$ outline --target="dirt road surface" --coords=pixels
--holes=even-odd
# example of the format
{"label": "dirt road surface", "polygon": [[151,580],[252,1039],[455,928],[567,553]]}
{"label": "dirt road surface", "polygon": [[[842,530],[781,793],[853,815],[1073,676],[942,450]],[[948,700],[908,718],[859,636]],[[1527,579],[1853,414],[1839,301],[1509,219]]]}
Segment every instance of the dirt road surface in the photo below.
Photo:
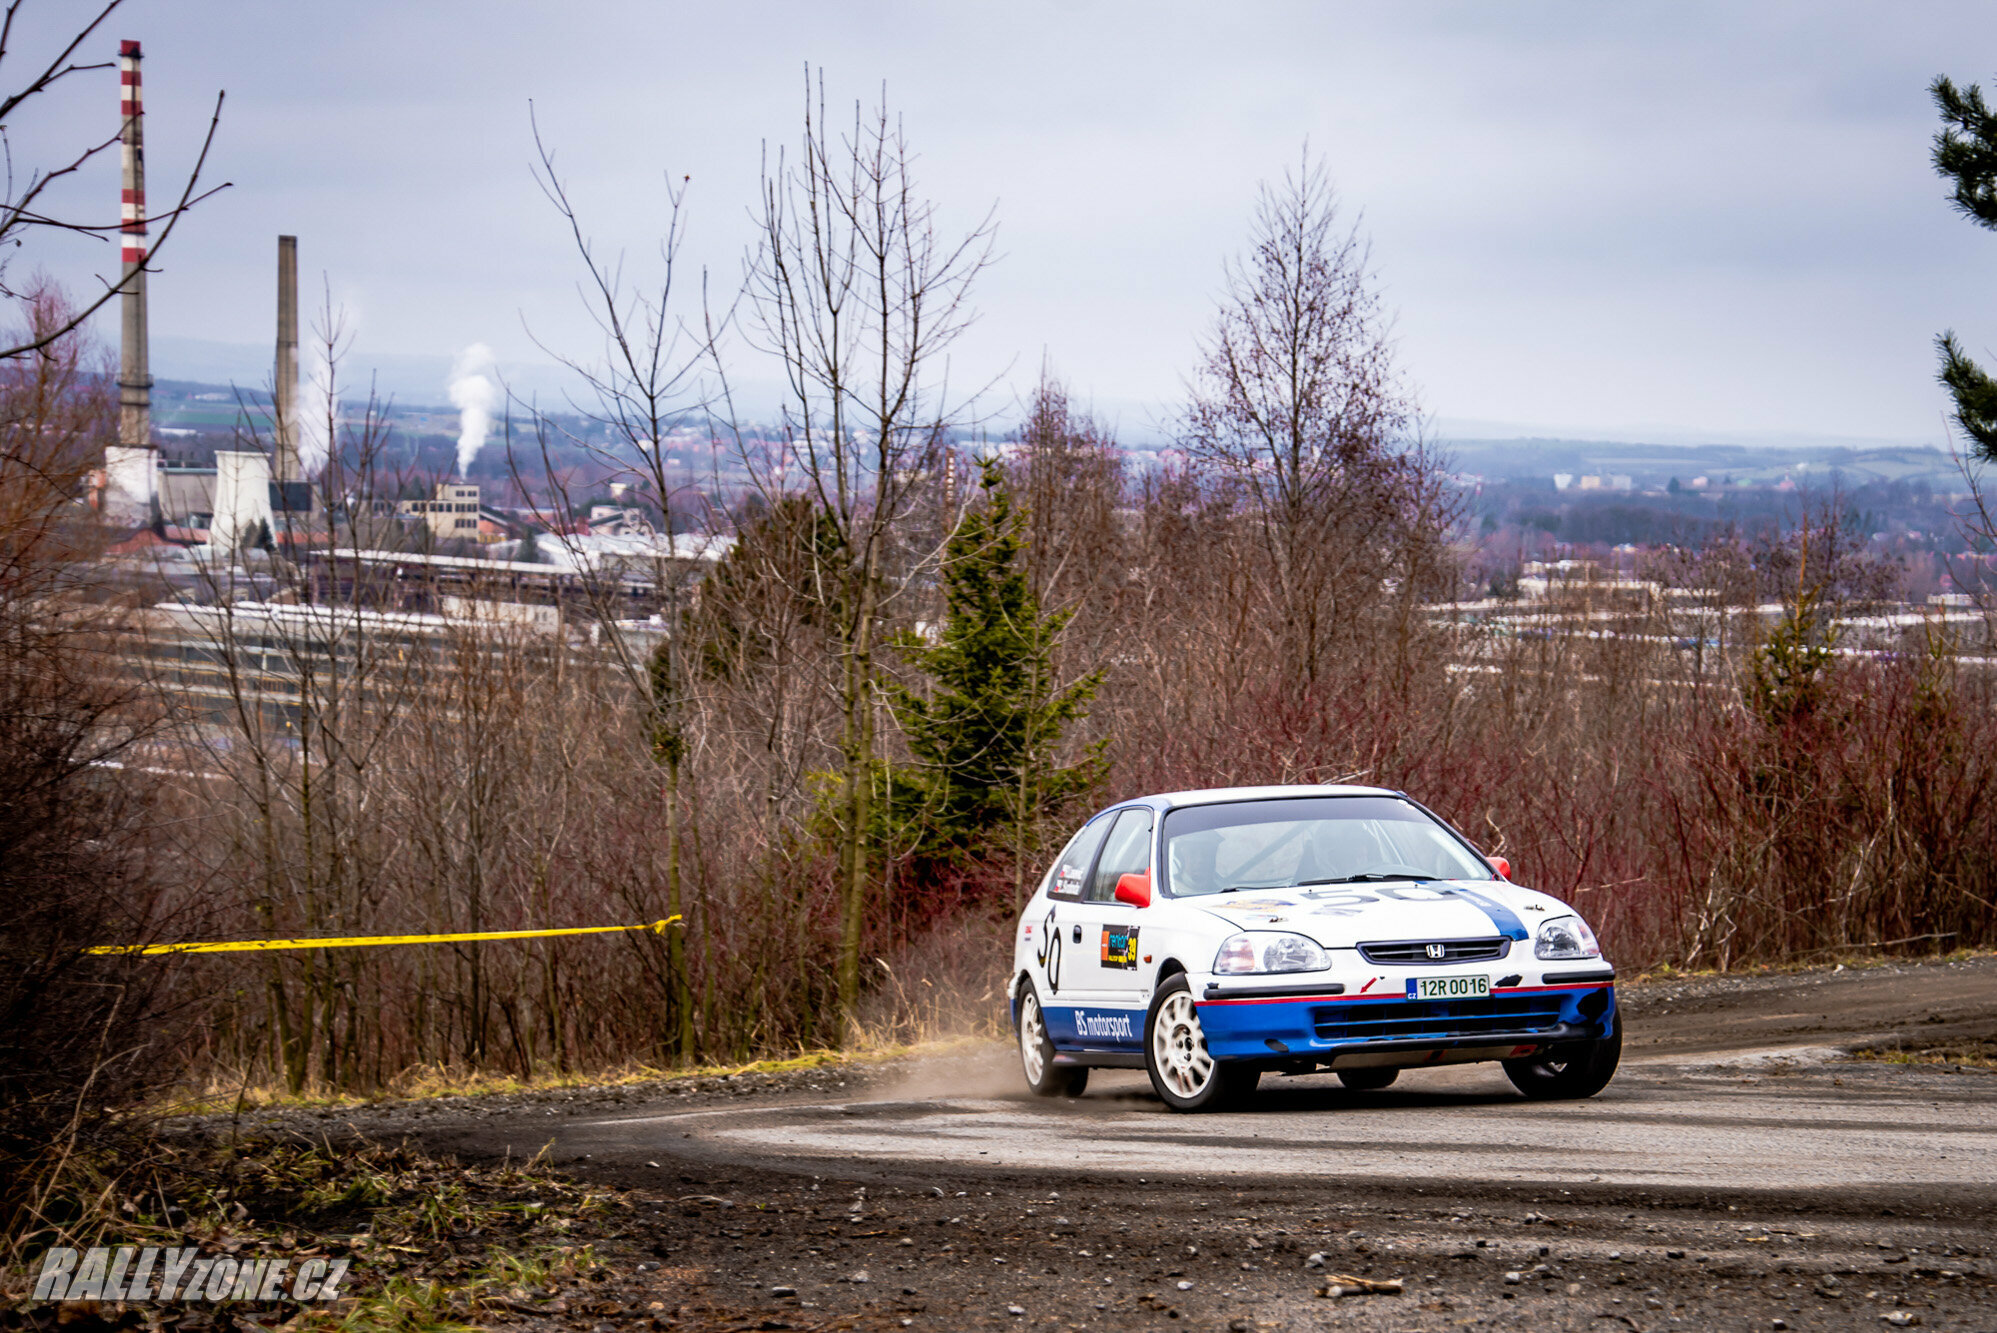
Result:
{"label": "dirt road surface", "polygon": [[[1196,1117],[1167,1112],[1140,1074],[1099,1072],[1083,1099],[1047,1102],[1025,1096],[1007,1046],[899,1065],[871,1077],[823,1072],[677,1093],[614,1091],[381,1107],[338,1116],[369,1134],[410,1134],[428,1147],[480,1158],[548,1151],[570,1170],[642,1193],[647,1209],[623,1240],[632,1260],[595,1308],[608,1313],[594,1333],[630,1328],[1433,1330],[1473,1327],[1592,1330],[1949,1328],[1997,1331],[1997,1073],[1976,1067],[1847,1061],[1845,1049],[1997,1038],[1997,957],[1949,963],[1666,982],[1625,990],[1627,1044],[1622,1074],[1589,1102],[1527,1104],[1492,1065],[1408,1074],[1385,1092],[1353,1094],[1328,1077],[1270,1079],[1246,1109]],[[1397,1295],[1353,1290],[1398,1280]]]}

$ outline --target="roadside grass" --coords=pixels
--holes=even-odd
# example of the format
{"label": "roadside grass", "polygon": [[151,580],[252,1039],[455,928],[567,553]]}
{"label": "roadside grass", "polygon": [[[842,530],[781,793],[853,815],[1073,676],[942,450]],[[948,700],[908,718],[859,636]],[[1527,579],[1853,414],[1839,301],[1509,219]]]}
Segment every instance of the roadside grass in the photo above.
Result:
{"label": "roadside grass", "polygon": [[1871,970],[1912,962],[1929,965],[1997,956],[1997,950],[1966,948],[1919,954],[1884,952],[1885,946],[1852,945],[1782,960],[1744,963],[1722,970],[1713,967],[1685,969],[1664,961],[1618,979],[1618,986],[1638,986],[1653,982],[1726,977],[1748,977],[1785,975],[1843,970]]}
{"label": "roadside grass", "polygon": [[1854,1060],[1905,1065],[1941,1065],[1997,1071],[1997,1036],[1980,1038],[1970,1038],[1925,1045],[1871,1046],[1852,1050],[1847,1057]]}
{"label": "roadside grass", "polygon": [[965,1036],[907,1044],[887,1044],[846,1051],[820,1050],[741,1063],[714,1063],[668,1069],[635,1062],[612,1068],[551,1072],[530,1077],[425,1066],[403,1072],[376,1093],[364,1094],[315,1087],[295,1095],[278,1086],[264,1083],[213,1081],[192,1093],[183,1093],[161,1111],[174,1116],[208,1116],[269,1109],[329,1109],[434,1098],[498,1096],[582,1088],[635,1087],[737,1077],[746,1074],[777,1074],[814,1069],[862,1068],[904,1058],[953,1054],[982,1045],[985,1038]]}

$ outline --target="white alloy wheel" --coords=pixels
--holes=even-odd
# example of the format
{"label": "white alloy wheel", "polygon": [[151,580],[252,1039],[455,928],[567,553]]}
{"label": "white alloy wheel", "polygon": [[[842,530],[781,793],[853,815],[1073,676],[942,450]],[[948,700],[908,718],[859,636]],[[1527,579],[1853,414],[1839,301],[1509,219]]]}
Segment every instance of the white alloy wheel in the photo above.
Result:
{"label": "white alloy wheel", "polygon": [[1216,1065],[1208,1051],[1202,1027],[1190,992],[1180,989],[1166,996],[1159,1007],[1152,1029],[1151,1048],[1153,1067],[1166,1089],[1180,1100],[1189,1103],[1198,1102],[1216,1079]]}
{"label": "white alloy wheel", "polygon": [[1036,994],[1029,987],[1021,1002],[1019,1025],[1019,1046],[1024,1074],[1029,1085],[1038,1087],[1045,1077],[1047,1065],[1045,1050],[1047,1043],[1044,1019]]}
{"label": "white alloy wheel", "polygon": [[1022,1070],[1030,1090],[1036,1095],[1048,1097],[1079,1097],[1085,1092],[1089,1076],[1088,1067],[1055,1064],[1055,1047],[1047,1029],[1045,1012],[1030,981],[1022,981],[1018,1004],[1016,1026]]}

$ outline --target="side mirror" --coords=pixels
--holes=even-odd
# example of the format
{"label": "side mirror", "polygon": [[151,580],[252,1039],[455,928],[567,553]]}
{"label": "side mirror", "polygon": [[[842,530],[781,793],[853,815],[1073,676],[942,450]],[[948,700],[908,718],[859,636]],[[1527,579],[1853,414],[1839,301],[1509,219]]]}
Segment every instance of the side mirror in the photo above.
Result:
{"label": "side mirror", "polygon": [[1148,907],[1152,899],[1151,877],[1149,871],[1140,873],[1127,873],[1120,876],[1113,895],[1116,901],[1138,908]]}
{"label": "side mirror", "polygon": [[1509,881],[1512,874],[1510,862],[1506,857],[1489,857],[1488,860],[1491,866],[1495,869],[1499,876]]}

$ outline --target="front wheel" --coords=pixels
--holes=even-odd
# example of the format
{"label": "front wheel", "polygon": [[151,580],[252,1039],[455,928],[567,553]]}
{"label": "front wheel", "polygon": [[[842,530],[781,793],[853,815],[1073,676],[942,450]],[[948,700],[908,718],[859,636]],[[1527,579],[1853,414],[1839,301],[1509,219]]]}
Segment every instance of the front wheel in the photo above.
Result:
{"label": "front wheel", "polygon": [[1030,1089],[1035,1095],[1077,1097],[1084,1093],[1090,1072],[1086,1067],[1060,1066],[1054,1063],[1055,1050],[1046,1030],[1044,1014],[1034,988],[1029,981],[1024,987],[1019,1003],[1016,1031],[1023,1072]]}
{"label": "front wheel", "polygon": [[1189,985],[1182,973],[1168,978],[1154,997],[1146,1018],[1146,1068],[1155,1091],[1168,1106],[1177,1111],[1202,1111],[1248,1095],[1259,1080],[1259,1068],[1222,1065],[1210,1055]]}
{"label": "front wheel", "polygon": [[1515,1087],[1528,1098],[1539,1100],[1585,1099],[1597,1094],[1610,1082],[1618,1067],[1622,1042],[1622,1025],[1619,1011],[1614,1018],[1610,1035],[1576,1049],[1564,1050],[1557,1059],[1545,1054],[1504,1061],[1503,1068]]}

